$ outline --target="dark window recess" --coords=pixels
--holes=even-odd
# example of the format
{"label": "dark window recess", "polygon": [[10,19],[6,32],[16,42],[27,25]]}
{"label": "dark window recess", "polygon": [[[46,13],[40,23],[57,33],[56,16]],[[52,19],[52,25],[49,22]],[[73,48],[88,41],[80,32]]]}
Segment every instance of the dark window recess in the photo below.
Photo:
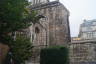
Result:
{"label": "dark window recess", "polygon": [[40,29],[37,27],[35,27],[35,33],[40,33]]}

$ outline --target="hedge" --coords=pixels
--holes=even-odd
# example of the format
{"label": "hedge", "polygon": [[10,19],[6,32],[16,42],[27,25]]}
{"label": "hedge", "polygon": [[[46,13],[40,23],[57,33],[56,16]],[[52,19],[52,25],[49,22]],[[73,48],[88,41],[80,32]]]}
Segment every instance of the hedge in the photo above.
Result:
{"label": "hedge", "polygon": [[42,49],[40,55],[40,64],[68,64],[68,48],[64,47],[50,47],[48,48]]}

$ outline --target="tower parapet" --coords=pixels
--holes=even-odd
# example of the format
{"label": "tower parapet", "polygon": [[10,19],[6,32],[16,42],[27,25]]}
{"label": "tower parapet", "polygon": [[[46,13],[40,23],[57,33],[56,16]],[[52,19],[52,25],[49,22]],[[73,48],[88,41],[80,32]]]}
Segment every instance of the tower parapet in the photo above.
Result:
{"label": "tower parapet", "polygon": [[31,0],[33,6],[34,5],[41,4],[49,2],[49,0]]}

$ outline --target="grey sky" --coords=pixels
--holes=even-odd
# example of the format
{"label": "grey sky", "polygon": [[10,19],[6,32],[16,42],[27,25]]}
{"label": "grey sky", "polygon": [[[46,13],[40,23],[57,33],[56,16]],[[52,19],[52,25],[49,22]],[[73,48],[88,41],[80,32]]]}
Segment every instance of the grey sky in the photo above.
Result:
{"label": "grey sky", "polygon": [[80,25],[83,21],[85,19],[91,20],[92,19],[96,19],[96,13],[95,15],[96,9],[96,0],[60,0],[60,2],[62,2],[70,12],[70,24],[71,34],[72,38],[73,36],[77,36],[79,32],[79,27]]}

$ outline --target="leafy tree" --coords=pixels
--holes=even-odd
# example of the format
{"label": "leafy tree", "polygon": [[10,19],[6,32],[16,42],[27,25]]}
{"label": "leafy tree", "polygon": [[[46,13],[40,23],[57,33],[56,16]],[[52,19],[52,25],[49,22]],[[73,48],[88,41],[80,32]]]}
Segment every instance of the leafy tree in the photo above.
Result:
{"label": "leafy tree", "polygon": [[13,61],[15,64],[19,64],[23,63],[24,64],[25,60],[31,59],[30,58],[32,55],[32,49],[33,47],[31,41],[30,43],[30,39],[23,36],[17,36],[16,41],[15,39],[14,43],[11,44],[11,47],[10,52],[7,56],[6,61],[5,59],[6,63],[5,61],[4,64],[8,64],[9,63],[10,64],[11,59],[13,59]]}
{"label": "leafy tree", "polygon": [[13,32],[26,28],[30,26],[31,24],[30,25],[31,22],[35,24],[36,22],[40,17],[38,17],[36,16],[36,12],[32,11],[28,8],[29,4],[30,3],[26,0],[0,0],[0,42],[5,43],[6,43],[8,44],[8,40],[12,38],[13,37],[10,37],[12,32]]}
{"label": "leafy tree", "polygon": [[[23,48],[20,48],[24,46],[25,51],[27,48],[28,47],[25,47],[30,44],[27,44],[28,41],[25,39],[23,41],[23,37],[20,42],[20,39],[18,39],[14,42],[12,37],[12,33],[26,28],[30,26],[32,22],[33,24],[38,23],[38,20],[42,17],[40,16],[36,16],[37,13],[34,11],[30,10],[28,6],[29,6],[29,4],[28,0],[0,0],[0,43],[3,43],[9,45],[10,48],[12,48],[12,52],[15,58],[18,59],[16,58],[17,56],[20,60],[21,58],[20,63],[22,59],[22,63],[24,58],[24,60],[28,57],[25,55],[29,55],[28,54],[24,52],[26,54],[20,54],[24,51]],[[17,55],[18,53],[18,57]],[[23,42],[25,43],[22,43]],[[26,43],[26,46],[25,45]],[[22,57],[23,56],[25,57]]]}
{"label": "leafy tree", "polygon": [[12,53],[13,51],[12,55],[13,53],[13,58],[16,62],[15,63],[17,64],[24,63],[26,59],[27,61],[32,55],[32,49],[33,47],[30,41],[30,39],[22,36],[18,36],[16,39],[16,40],[12,45]]}

